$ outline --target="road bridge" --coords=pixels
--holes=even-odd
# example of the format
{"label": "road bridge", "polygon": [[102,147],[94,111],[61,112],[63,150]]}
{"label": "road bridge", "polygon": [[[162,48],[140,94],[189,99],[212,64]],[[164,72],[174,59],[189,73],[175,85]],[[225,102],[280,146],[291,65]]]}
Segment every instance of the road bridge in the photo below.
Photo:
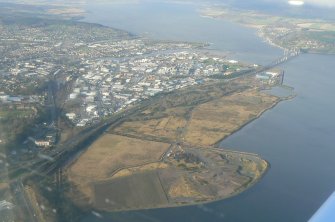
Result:
{"label": "road bridge", "polygon": [[278,58],[270,63],[266,65],[261,67],[260,72],[262,72],[276,67],[287,62],[288,61],[300,55],[301,53],[301,51],[299,50],[285,50],[284,53],[284,55],[279,58]]}
{"label": "road bridge", "polygon": [[[117,125],[121,123],[126,118],[136,113],[140,110],[144,110],[150,104],[149,100],[142,103],[137,105],[137,106],[122,113],[117,114],[104,122],[101,122],[95,125],[88,127],[84,129],[77,135],[73,137],[69,140],[56,146],[56,148],[48,154],[49,158],[41,159],[35,162],[28,167],[33,172],[41,176],[46,175],[44,176],[52,175],[56,176],[57,186],[61,187],[62,179],[62,169],[70,163],[79,156],[79,154],[85,150],[85,144],[89,143],[96,138],[102,133],[109,128]],[[285,50],[284,55],[270,63],[266,65],[259,68],[243,72],[238,78],[242,76],[253,75],[269,70],[278,66],[300,55],[300,50]],[[51,86],[49,89],[49,94],[52,95]],[[52,102],[53,96],[50,96],[51,104]]]}

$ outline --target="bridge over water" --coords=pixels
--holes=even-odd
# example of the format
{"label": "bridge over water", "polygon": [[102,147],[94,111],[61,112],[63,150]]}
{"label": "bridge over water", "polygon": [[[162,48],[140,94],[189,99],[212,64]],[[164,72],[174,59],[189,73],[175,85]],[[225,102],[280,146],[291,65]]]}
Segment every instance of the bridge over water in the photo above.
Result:
{"label": "bridge over water", "polygon": [[300,55],[301,53],[301,51],[296,49],[292,50],[286,50],[284,51],[284,55],[282,57],[278,58],[272,62],[264,66],[259,70],[264,71],[265,71],[273,68],[290,60]]}

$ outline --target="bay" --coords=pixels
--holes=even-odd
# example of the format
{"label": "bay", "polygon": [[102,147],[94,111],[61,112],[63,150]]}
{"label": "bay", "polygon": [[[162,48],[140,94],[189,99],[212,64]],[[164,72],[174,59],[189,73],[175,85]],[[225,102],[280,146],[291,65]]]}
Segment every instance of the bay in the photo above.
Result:
{"label": "bay", "polygon": [[282,50],[278,48],[271,46],[262,41],[257,35],[257,31],[253,29],[244,27],[238,24],[217,19],[202,17],[199,12],[200,8],[198,4],[167,3],[147,1],[141,1],[141,3],[114,3],[88,4],[86,7],[89,12],[84,21],[96,23],[128,31],[134,34],[152,39],[169,40],[210,43],[212,49],[230,53],[230,58],[263,65],[271,62],[282,55]]}
{"label": "bay", "polygon": [[[220,143],[222,147],[237,150],[257,153],[270,162],[271,168],[262,180],[250,189],[235,197],[225,200],[205,205],[174,208],[112,213],[102,213],[99,218],[95,213],[87,217],[82,221],[151,221],[182,222],[186,221],[203,222],[230,221],[234,222],[247,221],[307,221],[323,202],[335,189],[335,115],[335,104],[332,98],[335,93],[335,56],[305,54],[281,66],[286,72],[284,84],[294,86],[297,97],[293,100],[282,102],[242,129]],[[270,62],[281,55],[281,50],[268,45],[258,38],[255,30],[243,27],[234,23],[206,18],[200,16],[195,5],[183,4],[148,2],[141,3],[95,4],[87,6],[91,13],[86,17],[85,21],[98,23],[129,31],[136,34],[150,38],[183,41],[210,42],[214,50],[230,51],[233,58],[250,62],[264,64]]]}

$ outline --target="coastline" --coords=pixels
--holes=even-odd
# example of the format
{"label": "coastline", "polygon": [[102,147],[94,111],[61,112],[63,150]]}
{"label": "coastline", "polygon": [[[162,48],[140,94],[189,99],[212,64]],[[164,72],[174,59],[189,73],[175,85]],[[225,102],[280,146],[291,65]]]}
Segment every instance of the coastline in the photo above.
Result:
{"label": "coastline", "polygon": [[[261,25],[254,25],[236,22],[232,20],[232,22],[243,26],[249,28],[256,30],[256,35],[261,39],[267,44],[274,47],[278,48],[282,50],[287,50],[287,49],[274,43],[271,39],[267,38],[263,35],[261,33],[261,29],[265,26]],[[263,113],[274,108],[282,101],[284,101],[289,100],[294,98],[296,96],[293,96],[293,98],[287,98],[283,99],[279,98],[279,100],[274,104],[270,107],[264,110],[254,118],[249,120],[249,121],[241,126],[241,127],[227,135],[212,145],[217,148],[221,142],[233,134],[243,129],[245,126],[261,117]],[[101,26],[110,28],[116,30],[125,32],[137,38],[144,38],[138,35],[122,29],[117,29],[113,27],[104,25],[97,23],[93,23],[86,21],[82,20],[86,18],[86,14],[85,15],[80,21],[85,23],[92,24],[101,25]],[[223,19],[217,16],[204,14],[204,10],[198,10],[199,16],[211,19],[219,20]],[[220,53],[224,53],[228,54],[227,52],[215,49],[207,49],[208,50],[216,50],[220,52]],[[207,50],[205,49],[209,46],[204,43],[203,42],[204,46],[200,48],[205,50]],[[315,52],[317,53],[310,53],[313,54],[322,54],[324,53],[319,53]],[[149,40],[153,41],[157,41],[159,40],[151,39]],[[164,41],[167,42],[174,42],[171,40],[172,41],[166,40]],[[85,13],[88,13],[90,13],[88,11]],[[174,3],[176,2],[171,2]],[[331,55],[333,54],[328,54]]]}
{"label": "coastline", "polygon": [[[255,34],[264,42],[269,45],[280,49],[284,51],[284,50],[288,50],[288,49],[275,43],[269,38],[267,38],[263,33],[262,35],[262,31],[261,31],[264,26],[265,25],[249,24],[232,20],[228,20],[231,22],[242,26],[248,28],[255,30]],[[200,10],[199,13],[200,16],[203,17],[216,20],[222,20],[225,19],[219,16],[221,15],[212,15],[206,12],[207,9],[203,10]]]}
{"label": "coastline", "polygon": [[[257,11],[250,10],[239,10],[234,8],[226,7],[220,8],[206,7],[199,11],[202,17],[225,20],[230,21],[245,27],[251,28],[256,30],[257,36],[261,38],[266,43],[270,45],[281,49],[285,51],[288,50],[306,50],[306,53],[321,54],[335,54],[334,45],[328,42],[331,37],[327,36],[327,33],[334,31],[334,28],[328,27],[326,25],[332,26],[335,26],[334,21],[330,20],[318,20],[315,25],[321,24],[325,25],[316,29],[308,28],[311,24],[315,24],[309,19],[301,19],[293,17],[285,17],[262,13]],[[299,42],[297,42],[291,38],[293,34],[297,38],[305,39]],[[308,36],[320,31],[320,35],[315,38]],[[277,37],[283,42],[276,44]],[[304,29],[302,29],[304,24],[310,24]],[[280,39],[284,36],[290,36],[285,39]],[[323,50],[331,48],[330,52],[326,52],[329,50]],[[277,26],[278,24],[278,29],[272,27]],[[287,23],[287,25],[282,25],[282,23]],[[269,29],[265,33],[265,29]],[[303,37],[307,36],[307,40]],[[324,38],[325,40],[320,40]]]}
{"label": "coastline", "polygon": [[294,99],[296,96],[296,94],[291,95],[293,96],[284,97],[282,98],[278,97],[278,100],[271,106],[265,109],[255,117],[251,119],[247,122],[237,129],[233,131],[228,135],[227,135],[212,145],[212,146],[217,147],[224,148],[219,146],[222,142],[222,141],[226,139],[230,136],[236,133],[241,130],[248,125],[254,121],[260,118],[266,112],[273,109],[280,103],[284,101],[288,101]]}
{"label": "coastline", "polygon": [[[278,101],[278,102],[278,103],[272,107],[264,111],[265,113],[267,110],[274,109],[277,105],[278,104],[282,101],[288,101],[290,100],[289,98],[284,100]],[[233,198],[233,197],[238,195],[242,193],[243,192],[245,191],[241,191],[240,193],[235,193],[237,194],[230,196],[232,197],[228,197],[225,199]],[[309,54],[315,54],[328,55],[332,55],[334,54],[317,53],[306,53]],[[216,200],[214,201],[207,202],[209,203],[207,204],[217,202],[222,200]],[[168,208],[174,208],[181,207],[183,206],[172,206]],[[233,133],[231,135],[238,131],[243,129],[243,127],[242,127]],[[254,190],[253,188],[252,193],[254,193],[258,194],[256,188],[256,192],[254,192],[255,188]],[[255,119],[256,121],[256,118],[252,120],[248,123],[246,125],[254,121]],[[263,113],[258,117],[259,119],[263,114]],[[229,136],[228,136],[225,138],[223,139],[229,138]],[[270,169],[270,165],[268,169],[268,170]],[[195,206],[195,210],[197,209]],[[133,210],[131,211],[135,211],[137,210]],[[104,213],[106,212],[107,213],[105,210]],[[291,98],[292,99],[295,97]],[[263,177],[265,176],[264,174]],[[262,179],[261,177],[260,180]],[[249,192],[251,193],[250,190]],[[225,200],[224,198],[223,201]],[[123,211],[118,211],[121,212]],[[263,187],[262,185],[261,187]],[[248,191],[247,189],[246,191]],[[228,203],[230,203],[229,201]],[[242,204],[241,206],[243,206]],[[271,173],[272,175],[272,172]]]}
{"label": "coastline", "polygon": [[216,198],[212,200],[207,201],[203,201],[191,203],[183,204],[174,204],[162,205],[155,207],[147,207],[143,208],[143,207],[113,210],[113,211],[102,209],[92,208],[95,210],[101,212],[107,213],[128,212],[141,211],[146,210],[163,209],[176,208],[183,207],[201,205],[209,204],[229,199],[234,197],[250,189],[256,184],[264,178],[265,176],[269,171],[271,167],[271,164],[266,160],[262,159],[262,157],[258,155],[258,154],[245,152],[226,149],[216,148],[211,147],[209,148],[197,148],[206,150],[210,149],[214,151],[225,153],[231,153],[239,155],[247,156],[251,156],[265,162],[266,166],[265,170],[263,171],[261,175],[254,180],[249,182],[248,183],[243,185],[232,193],[224,197],[220,198]]}
{"label": "coastline", "polygon": [[[186,221],[190,219],[199,222],[208,220],[219,221],[259,220],[264,221],[280,220],[283,215],[290,220],[299,220],[304,221],[313,213],[315,204],[321,204],[324,194],[329,192],[335,183],[328,178],[332,162],[331,157],[335,155],[334,151],[331,146],[331,138],[334,104],[326,98],[335,90],[331,87],[333,57],[335,53],[311,52],[305,51],[301,57],[276,67],[285,70],[285,83],[292,85],[295,89],[288,86],[287,90],[275,87],[261,87],[260,92],[281,97],[278,101],[274,98],[273,102],[268,104],[268,108],[260,106],[257,115],[249,116],[250,120],[245,121],[237,128],[219,140],[220,136],[214,137],[210,144],[219,139],[214,145],[218,149],[234,153],[247,154],[257,156],[266,161],[266,169],[262,174],[257,173],[257,180],[251,179],[248,183],[238,182],[246,186],[238,189],[231,189],[232,192],[219,192],[229,194],[220,199],[218,194],[207,201],[194,201],[188,204],[178,202],[174,205],[152,205],[132,209],[108,210],[92,204],[82,196],[80,190],[71,185],[66,170],[67,164],[72,165],[71,161],[59,167],[65,169],[57,172],[56,176],[60,175],[61,184],[49,183],[41,175],[30,176],[30,170],[29,163],[18,166],[23,169],[26,164],[29,169],[29,176],[23,177],[24,188],[30,187],[29,178],[33,178],[31,187],[39,198],[36,207],[43,207],[43,215],[54,215],[61,220],[69,216],[78,218],[78,221],[107,221],[111,220],[158,221]],[[122,28],[129,26],[97,20],[106,25],[84,21],[72,21],[75,26],[76,22],[91,24],[86,26],[103,32],[108,32],[114,28],[110,25],[115,24],[123,34],[118,35],[130,39]],[[249,30],[246,39],[256,39],[262,45],[271,45],[271,41],[261,41],[259,35],[255,35],[252,29],[261,29],[257,27],[236,25],[235,29]],[[83,142],[78,145],[70,144],[82,150],[72,160],[71,153],[65,153],[64,158],[75,161],[84,153],[90,149],[90,145]],[[251,51],[255,56],[262,55],[272,59],[271,54],[280,55],[282,51],[270,46],[268,53],[264,53],[260,48],[256,51]],[[121,193],[111,187],[108,191],[102,192],[102,200],[113,204],[107,193]],[[110,116],[100,120],[105,124],[111,123]],[[207,23],[220,23],[218,19],[212,20],[207,18]],[[77,131],[67,134],[67,139],[77,135]],[[139,186],[128,190],[141,193]],[[17,177],[22,173],[14,170],[12,177]],[[96,134],[96,139],[108,131],[106,130]],[[129,109],[142,104],[143,100],[132,105]],[[124,110],[120,113],[116,113],[121,117],[124,112],[128,116],[129,111]],[[94,167],[99,171],[104,169],[96,163]],[[71,197],[65,196],[69,190],[74,191]],[[312,171],[306,174],[306,167],[313,167]],[[243,54],[246,61],[251,58],[248,54]],[[310,159],[319,160],[310,166]],[[225,176],[226,181],[238,181]],[[96,29],[95,25],[107,27]],[[9,202],[14,200],[11,196],[7,198]],[[77,204],[79,200],[83,200],[83,205]],[[277,43],[282,44],[277,38],[273,38]],[[217,116],[207,112],[206,116]],[[100,35],[99,31],[90,36]],[[253,168],[247,167],[244,173]],[[227,35],[238,36],[228,32]],[[320,85],[324,86],[314,92]],[[226,114],[218,112],[218,116]],[[211,124],[203,124],[204,128]],[[141,37],[133,34],[136,39]],[[30,201],[35,205],[34,198]],[[246,42],[252,45],[252,40]],[[234,41],[239,44],[244,45],[239,41]],[[58,203],[64,204],[58,208]],[[120,185],[127,186],[127,182]],[[147,43],[152,40],[148,37]],[[313,183],[304,183],[309,180]],[[52,202],[56,201],[55,208]],[[322,116],[318,118],[321,110]],[[226,189],[223,184],[222,191]],[[125,157],[124,162],[130,157]],[[156,172],[161,172],[159,167]],[[227,175],[222,171],[222,175]],[[327,175],[323,173],[329,171]],[[110,155],[118,154],[115,152]]]}
{"label": "coastline", "polygon": [[[264,160],[257,154],[252,154],[245,152],[234,151],[223,149],[220,147],[211,147],[209,142],[207,146],[186,144],[180,143],[181,146],[185,146],[186,150],[188,148],[198,150],[203,150],[204,147],[211,152],[210,150],[216,150],[223,153],[228,152],[233,153],[237,155],[232,155],[232,159],[239,158],[238,154],[239,155],[247,155],[250,157],[244,156],[248,159],[255,163],[256,163],[257,170],[250,168],[246,164],[246,169],[242,163],[242,169],[246,170],[243,172],[249,172],[251,176],[249,181],[245,183],[246,182],[239,183],[238,187],[234,187],[234,192],[230,193],[229,191],[225,196],[223,192],[220,197],[219,195],[215,198],[208,198],[208,200],[201,201],[196,199],[194,202],[190,202],[186,201],[185,204],[181,202],[166,204],[164,203],[151,206],[146,205],[133,208],[133,207],[118,209],[101,208],[97,206],[93,205],[92,207],[96,209],[104,209],[104,211],[112,212],[119,211],[127,211],[147,209],[179,207],[183,206],[209,203],[226,199],[237,195],[243,192],[255,184],[263,178],[264,172],[268,170],[270,164],[266,160],[266,168],[263,162],[259,162]],[[245,124],[238,128],[240,131],[243,127],[262,115],[265,111],[272,108],[278,104],[282,100],[277,97],[273,99],[272,104],[267,104],[267,108],[265,109],[258,110],[256,118],[249,119]],[[87,184],[94,184],[102,187],[105,184],[112,182],[113,178],[109,176],[104,179],[98,179],[95,184],[94,178],[86,177],[88,181],[93,180]],[[113,174],[114,174],[123,169],[130,169],[135,168],[146,165],[149,163],[156,163],[156,161],[150,162],[139,163],[135,165],[127,166],[122,168],[118,168]],[[114,182],[122,178],[129,178],[134,174],[121,174],[125,177],[120,177],[114,178]],[[133,138],[128,135],[122,134],[123,137],[129,139],[139,139],[143,140],[143,137],[137,137]],[[92,153],[93,152],[99,153],[100,146],[91,149],[95,150],[90,153],[94,156]],[[145,171],[141,171],[141,169],[136,169],[132,172],[137,172],[144,175]],[[231,162],[233,166],[240,166],[240,164]],[[156,141],[151,139],[146,138],[145,141]],[[85,157],[81,165],[85,165],[87,167],[85,163]],[[80,173],[76,175],[73,175],[81,177],[80,171],[76,171]],[[91,157],[86,156],[86,160],[90,160]],[[160,168],[151,169],[155,171]],[[99,161],[101,159],[95,159],[95,161]],[[168,153],[164,150],[164,154]],[[83,173],[87,173],[87,171],[83,171]],[[170,141],[169,144],[174,143]],[[128,179],[121,179],[125,181]],[[113,132],[110,132],[112,136]],[[125,149],[126,146],[122,147]],[[233,133],[232,131],[230,135]],[[160,156],[160,160],[162,159]],[[257,158],[258,160],[254,159]]]}
{"label": "coastline", "polygon": [[[270,167],[270,163],[269,162],[265,160],[267,166],[265,171],[260,177],[244,186],[243,186],[237,190],[233,193],[227,196],[228,197],[214,199],[209,201],[201,202],[201,204],[206,204],[224,200],[238,195],[247,190],[260,181],[265,175],[268,171]],[[274,108],[279,102],[286,100],[286,99],[283,100],[279,98],[273,105],[268,108],[265,109],[261,112],[255,117],[251,119],[240,127],[232,132],[228,135],[221,139],[216,143],[214,143],[215,148],[216,146],[222,142],[222,140],[226,139],[227,138],[236,132],[242,129],[247,125],[255,120],[259,118],[267,111]],[[188,204],[184,204],[180,205],[180,204],[164,206],[160,206],[156,208],[144,208],[120,210],[112,211],[112,212],[121,212],[132,211],[149,209],[166,208],[171,208],[178,207],[189,206],[197,204],[198,203],[192,203]],[[278,48],[282,49],[284,49],[280,47],[273,44],[273,45],[269,42],[265,41],[267,44],[278,47]],[[104,26],[102,27],[106,27],[114,29],[114,27]],[[90,22],[84,21],[79,21],[82,22],[88,23]],[[115,29],[116,30],[125,31],[123,30],[119,29]],[[235,151],[235,152],[239,153],[243,153],[241,152]],[[97,23],[96,23],[92,23],[94,24],[101,25]],[[260,158],[258,154],[253,154],[256,155]],[[138,37],[138,36],[134,34],[134,36]],[[253,27],[251,28],[255,28],[257,27]],[[259,35],[257,36],[261,38]],[[111,211],[107,211],[107,212],[111,212]],[[130,32],[124,31],[127,32],[128,33]]]}

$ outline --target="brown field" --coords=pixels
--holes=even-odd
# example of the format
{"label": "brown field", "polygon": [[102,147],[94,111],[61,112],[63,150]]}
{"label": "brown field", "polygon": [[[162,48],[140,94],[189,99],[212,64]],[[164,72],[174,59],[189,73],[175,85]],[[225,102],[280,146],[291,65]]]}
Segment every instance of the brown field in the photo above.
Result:
{"label": "brown field", "polygon": [[0,191],[8,189],[9,187],[8,183],[0,182]]}
{"label": "brown field", "polygon": [[140,134],[144,136],[158,137],[163,138],[169,140],[176,140],[179,134],[178,130],[186,126],[187,122],[185,118],[174,116],[170,116],[159,119],[153,119],[140,121],[136,121],[126,122],[114,131],[120,133],[124,135],[128,135],[137,136]]}
{"label": "brown field", "polygon": [[263,112],[277,103],[279,98],[262,93],[256,88],[252,89],[244,86],[244,82],[233,82],[228,85],[207,85],[194,88],[182,92],[169,94],[154,101],[145,109],[131,115],[120,124],[109,128],[109,134],[104,135],[93,144],[67,171],[68,178],[77,192],[71,194],[76,203],[80,205],[84,202],[93,208],[111,211],[143,209],[184,205],[214,201],[226,198],[243,191],[259,180],[266,170],[268,166],[267,162],[255,155],[214,149],[211,146],[240,128],[250,121],[258,117]]}
{"label": "brown field", "polygon": [[265,110],[274,105],[278,101],[277,97],[272,96],[261,93],[255,90],[236,94],[218,99],[198,106],[194,109],[184,138],[187,143],[201,145],[213,145],[240,128],[251,120],[257,117]]}
{"label": "brown field", "polygon": [[[171,143],[177,141],[181,141],[185,130],[187,127],[193,109],[199,105],[222,97],[234,93],[244,91],[249,88],[245,82],[247,80],[241,80],[237,81],[232,81],[228,84],[215,84],[203,85],[166,95],[153,102],[145,111],[139,112],[126,120],[118,127],[110,129],[110,132],[126,136],[143,138],[151,140],[167,142]],[[248,79],[249,83],[253,81],[253,79]]]}
{"label": "brown field", "polygon": [[187,178],[184,176],[180,176],[182,177],[177,178],[171,185],[168,190],[168,194],[171,200],[179,198],[188,198],[197,199],[206,198],[202,193],[197,190],[195,186],[192,186],[191,182],[187,181]]}
{"label": "brown field", "polygon": [[124,210],[133,209],[154,208],[158,206],[168,206],[168,200],[163,189],[156,171],[150,171],[148,172],[143,172],[139,174],[132,174],[134,175],[119,178],[106,182],[94,184],[94,206],[99,209],[110,210]]}
{"label": "brown field", "polygon": [[[171,150],[175,155],[166,157],[161,161],[123,169],[108,179],[100,180],[93,178],[87,178],[71,177],[78,191],[84,194],[84,201],[88,202],[93,207],[100,210],[113,211],[144,209],[161,207],[178,206],[218,200],[229,197],[243,191],[259,180],[268,167],[267,162],[255,155],[209,148],[190,148],[175,146]],[[203,163],[187,158],[193,156],[202,161]],[[175,157],[182,154],[179,159]],[[72,195],[78,196],[78,192]]]}
{"label": "brown field", "polygon": [[151,171],[159,169],[166,169],[170,166],[169,165],[163,162],[154,162],[156,163],[151,163],[135,167],[126,168],[119,171],[114,174],[112,178],[115,179],[115,178],[129,176],[135,173],[147,171]]}
{"label": "brown field", "polygon": [[127,168],[131,168],[137,166],[153,162],[158,162],[161,157],[170,145],[165,143],[156,142],[137,139],[115,135],[110,134],[106,134],[100,138],[68,169],[68,178],[79,191],[83,194],[84,198],[88,198],[90,203],[92,201],[92,197],[94,194],[92,191],[91,183],[110,179],[115,173],[121,173],[118,175],[127,175]]}
{"label": "brown field", "polygon": [[93,179],[106,179],[112,176],[118,169],[131,167],[152,162],[158,161],[160,158],[170,145],[165,143],[156,142],[137,139],[115,135],[110,134],[106,134],[99,139],[81,156],[79,160],[72,165],[70,169],[71,175],[80,176]]}
{"label": "brown field", "polygon": [[149,109],[144,112],[146,117],[141,120],[140,117],[135,117],[136,120],[127,121],[111,131],[122,135],[131,136],[170,142],[178,141],[196,145],[213,145],[237,130],[250,121],[258,117],[262,112],[276,104],[279,98],[260,92],[256,89],[246,91],[237,93],[231,95],[216,97],[218,93],[214,91],[213,99],[208,102],[197,104],[189,107],[189,103],[186,107],[170,108],[168,104],[165,109],[159,112],[159,115],[151,114],[153,112]]}

